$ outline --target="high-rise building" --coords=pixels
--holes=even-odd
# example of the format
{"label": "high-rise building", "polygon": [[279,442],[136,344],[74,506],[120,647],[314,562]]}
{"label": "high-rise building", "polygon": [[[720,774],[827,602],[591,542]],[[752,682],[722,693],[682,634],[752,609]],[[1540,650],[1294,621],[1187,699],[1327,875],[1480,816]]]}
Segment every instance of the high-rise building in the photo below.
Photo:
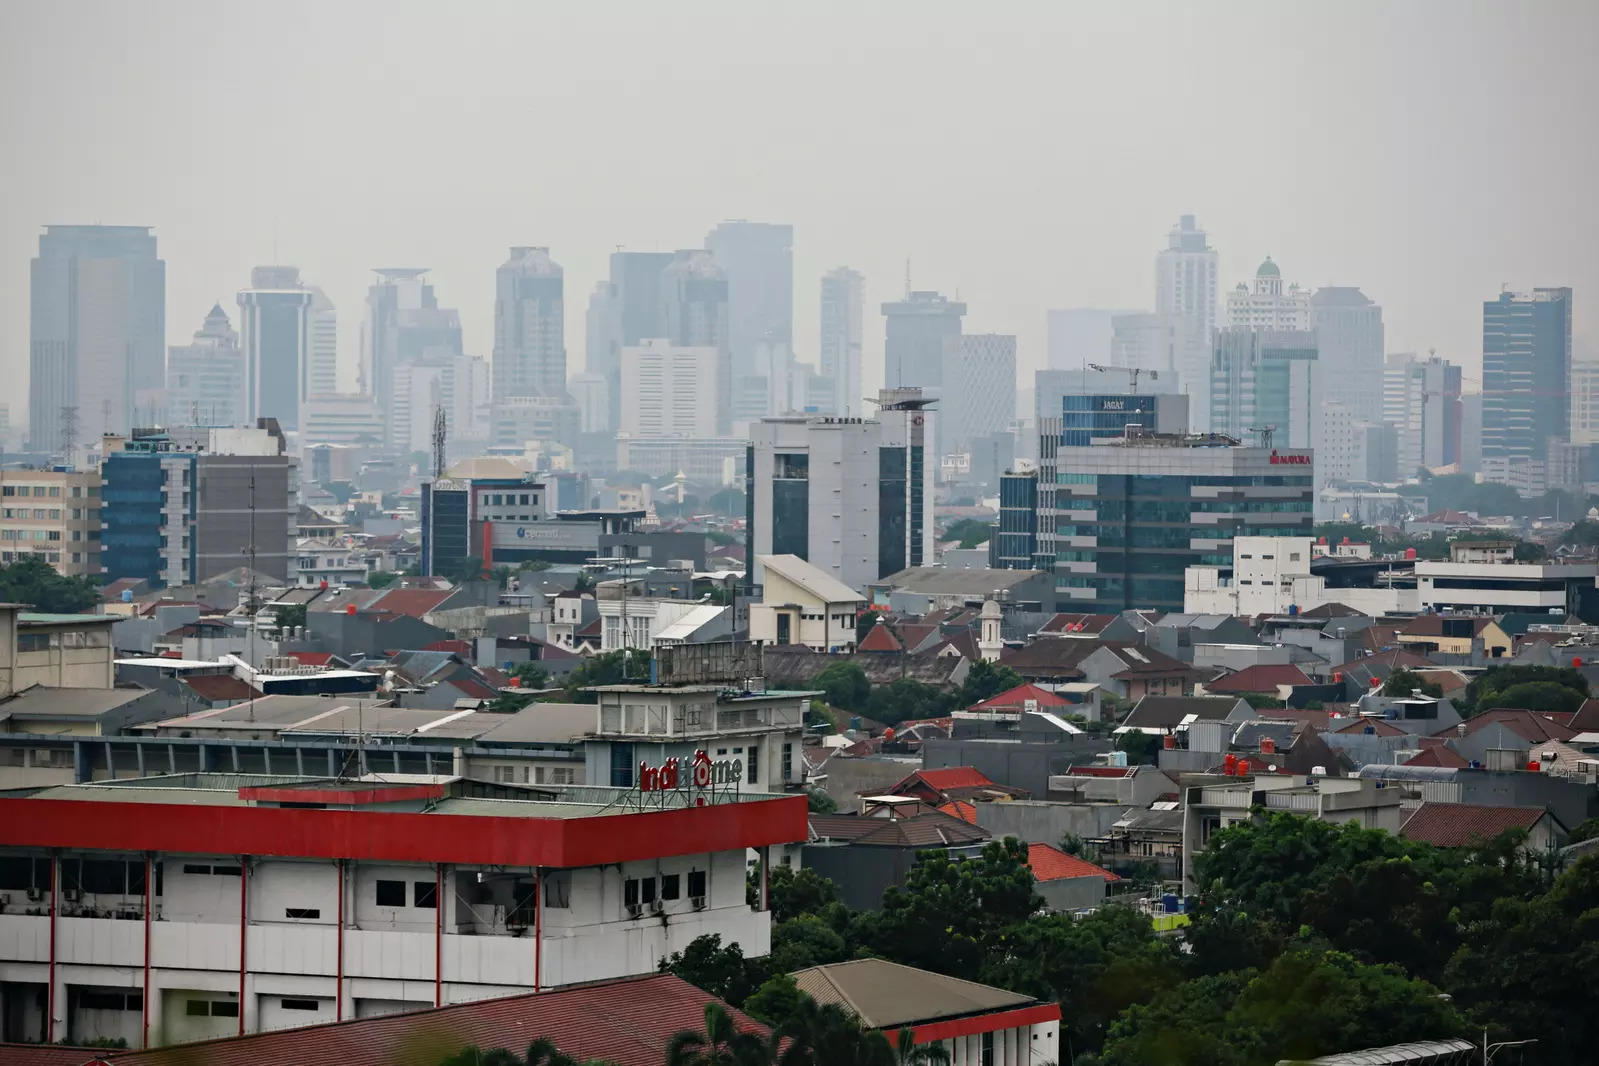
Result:
{"label": "high-rise building", "polygon": [[1384,353],[1384,329],[1381,308],[1355,287],[1323,287],[1310,296],[1310,328],[1315,331],[1318,351],[1316,393],[1321,403],[1340,403],[1351,410],[1358,421],[1375,422],[1382,418]]}
{"label": "high-rise building", "polygon": [[197,583],[244,566],[272,579],[291,580],[298,509],[297,461],[284,453],[284,437],[273,420],[264,418],[259,426],[247,428],[174,428],[106,439],[102,470],[102,572],[108,581],[126,577],[147,581],[157,587]]}
{"label": "high-rise building", "polygon": [[1584,446],[1599,444],[1599,363],[1583,360],[1573,360],[1570,371],[1571,393],[1571,443]]}
{"label": "high-rise building", "polygon": [[721,222],[708,234],[704,245],[724,271],[727,280],[728,338],[735,374],[752,373],[758,345],[775,343],[792,350],[793,260],[793,227],[789,225],[734,220]]}
{"label": "high-rise building", "polygon": [[1189,396],[1173,394],[1118,394],[1069,394],[1063,397],[1062,408],[1049,420],[1060,445],[1075,447],[1089,446],[1093,441],[1123,437],[1130,431],[1146,433],[1184,434],[1189,431]]}
{"label": "high-rise building", "polygon": [[1478,393],[1463,393],[1461,397],[1461,423],[1460,472],[1464,474],[1478,474],[1482,468],[1483,395]]}
{"label": "high-rise building", "polygon": [[1114,330],[1113,321],[1116,316],[1138,314],[1136,309],[1069,308],[1048,310],[1046,315],[1047,365],[1049,369],[1066,370],[1080,369],[1090,363],[1104,363],[1110,361]]}
{"label": "high-rise building", "polygon": [[489,432],[487,410],[490,387],[487,362],[479,357],[461,355],[453,358],[433,357],[396,366],[393,373],[394,386],[388,413],[392,447],[409,452],[431,452],[435,410],[442,408],[445,414],[448,438],[451,442],[486,441]]}
{"label": "high-rise building", "polygon": [[732,424],[733,368],[729,336],[729,281],[723,269],[709,252],[696,249],[676,251],[661,272],[658,291],[660,311],[658,336],[679,347],[715,347],[721,352],[718,380],[718,432],[726,432]]}
{"label": "high-rise building", "polygon": [[1234,535],[1308,536],[1313,518],[1313,461],[1308,451],[1238,445],[1212,434],[1109,434],[1084,445],[1041,447],[1038,534],[1038,555],[1053,562],[1058,599],[1089,611],[1112,612],[1128,609],[1182,610],[1185,568],[1197,565],[1231,566]]}
{"label": "high-rise building", "polygon": [[854,416],[861,414],[864,403],[862,377],[864,278],[861,273],[847,267],[838,267],[821,278],[819,374],[833,383],[834,403],[829,412],[839,415]]}
{"label": "high-rise building", "polygon": [[[388,413],[393,400],[397,367],[425,361],[444,366],[464,354],[459,311],[439,307],[433,285],[426,280],[426,268],[376,268],[377,279],[368,291],[362,334],[362,389],[373,395],[381,412]],[[399,430],[397,423],[386,421],[386,433]],[[397,447],[399,442],[391,437],[385,443]]]}
{"label": "high-rise building", "polygon": [[1210,332],[1215,328],[1219,290],[1219,254],[1208,243],[1206,231],[1199,228],[1194,215],[1182,215],[1168,234],[1168,246],[1156,254],[1156,313],[1181,317],[1192,321],[1199,331],[1199,336],[1207,345]]}
{"label": "high-rise building", "polygon": [[0,564],[9,565],[32,557],[45,561],[65,576],[84,576],[99,580],[101,563],[101,477],[97,470],[77,471],[65,468],[0,468]]}
{"label": "high-rise building", "polygon": [[586,370],[603,375],[606,383],[607,415],[603,425],[609,429],[618,423],[620,398],[620,351],[623,346],[635,344],[646,338],[667,336],[662,295],[663,273],[675,258],[673,253],[616,251],[609,257],[609,279],[598,283],[590,298],[586,326]]}
{"label": "high-rise building", "polygon": [[339,392],[339,373],[336,308],[319,286],[307,285],[312,297],[310,312],[310,343],[307,382],[308,395]]}
{"label": "high-rise building", "polygon": [[1538,288],[1529,293],[1504,292],[1483,304],[1482,465],[1484,479],[1507,484],[1518,478],[1509,468],[1519,463],[1546,461],[1549,442],[1570,439],[1571,288]]}
{"label": "high-rise building", "polygon": [[1006,472],[999,477],[999,514],[997,524],[989,541],[989,567],[993,569],[1034,569],[1036,564],[1038,511],[1038,470]]}
{"label": "high-rise building", "polygon": [[947,347],[943,398],[939,405],[939,454],[968,451],[975,439],[1006,431],[1016,419],[1016,338],[1011,335],[989,334],[959,334],[945,339]]}
{"label": "high-rise building", "polygon": [[514,397],[563,397],[567,375],[564,342],[564,271],[550,257],[548,247],[512,247],[509,259],[498,269],[493,364],[495,402]]}
{"label": "high-rise building", "polygon": [[1278,330],[1262,328],[1232,328],[1216,331],[1212,366],[1210,431],[1264,443],[1267,433],[1278,447],[1309,448],[1316,416],[1313,387],[1313,368],[1318,356],[1315,334],[1307,330]]}
{"label": "high-rise building", "polygon": [[611,384],[604,373],[587,371],[571,378],[568,383],[568,389],[578,409],[580,418],[580,431],[585,434],[609,432],[614,424],[611,418]]}
{"label": "high-rise building", "polygon": [[887,302],[881,306],[885,319],[885,384],[888,389],[907,387],[922,388],[935,398],[938,390],[942,390],[947,339],[960,335],[966,305],[931,291],[912,291],[903,300]]}
{"label": "high-rise building", "polygon": [[1422,360],[1410,352],[1389,356],[1383,374],[1383,399],[1381,419],[1395,428],[1397,441],[1397,472],[1402,477],[1412,477],[1419,466],[1434,469],[1461,462],[1462,397],[1460,368],[1434,355]]}
{"label": "high-rise building", "polygon": [[309,392],[312,293],[300,283],[298,268],[290,266],[258,266],[252,270],[250,286],[236,294],[241,313],[240,331],[245,361],[245,418],[251,420],[273,417],[284,430],[298,430],[301,403]]}
{"label": "high-rise building", "polygon": [[189,345],[170,347],[167,361],[167,424],[230,426],[242,424],[245,419],[246,378],[244,356],[225,311],[217,303],[210,311]]}
{"label": "high-rise building", "polygon": [[1307,330],[1312,328],[1309,294],[1296,284],[1285,286],[1278,266],[1268,255],[1258,269],[1252,285],[1239,284],[1228,296],[1226,325],[1228,329]]}
{"label": "high-rise building", "polygon": [[132,427],[141,404],[151,403],[164,385],[164,261],[157,257],[156,239],[148,227],[50,225],[39,239],[39,253],[31,263],[30,326],[30,433],[33,450],[61,454],[71,445],[83,446],[107,432],[122,432]]}
{"label": "high-rise building", "polygon": [[716,436],[719,401],[716,388],[721,354],[716,347],[680,347],[656,337],[621,349],[621,381],[622,395],[620,432],[633,437],[673,437],[706,438]]}
{"label": "high-rise building", "polygon": [[933,496],[937,462],[931,448],[931,420],[936,416],[917,389],[882,390],[875,418],[797,417],[767,419],[753,425],[747,462],[748,496],[746,543],[751,556],[796,554],[854,589],[911,566],[932,565],[934,549]]}

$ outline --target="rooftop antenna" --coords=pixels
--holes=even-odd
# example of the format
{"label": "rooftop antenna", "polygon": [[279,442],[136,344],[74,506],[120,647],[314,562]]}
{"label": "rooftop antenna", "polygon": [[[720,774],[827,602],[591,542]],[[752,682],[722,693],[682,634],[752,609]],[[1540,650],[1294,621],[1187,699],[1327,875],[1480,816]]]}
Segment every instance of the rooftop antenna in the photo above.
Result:
{"label": "rooftop antenna", "polygon": [[1277,427],[1274,423],[1258,427],[1254,426],[1245,427],[1246,431],[1256,434],[1262,447],[1271,448],[1273,444],[1273,436]]}

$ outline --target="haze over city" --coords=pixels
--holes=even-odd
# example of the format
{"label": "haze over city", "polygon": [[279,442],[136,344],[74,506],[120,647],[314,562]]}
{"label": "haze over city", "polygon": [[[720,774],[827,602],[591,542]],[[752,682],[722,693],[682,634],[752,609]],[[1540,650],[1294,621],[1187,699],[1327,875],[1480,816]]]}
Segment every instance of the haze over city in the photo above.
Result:
{"label": "haze over city", "polygon": [[[0,219],[0,358],[10,374],[27,374],[27,264],[42,224],[85,221],[152,226],[167,266],[166,339],[182,344],[215,300],[228,309],[256,263],[293,262],[339,306],[341,381],[353,387],[361,300],[373,266],[428,265],[442,302],[461,309],[466,352],[489,355],[494,271],[509,244],[545,244],[566,269],[568,369],[582,370],[582,301],[613,251],[689,248],[727,217],[794,224],[795,354],[815,359],[816,276],[846,262],[867,276],[864,385],[879,383],[883,329],[875,305],[902,293],[908,259],[914,285],[959,296],[970,308],[966,330],[1016,333],[1022,378],[1042,363],[1046,308],[1149,306],[1152,256],[1178,213],[1196,213],[1219,253],[1223,288],[1248,279],[1267,253],[1302,285],[1356,285],[1383,306],[1389,351],[1434,349],[1476,377],[1481,345],[1480,303],[1505,283],[1599,289],[1598,141],[1584,117],[1599,98],[1599,10],[1584,4],[813,4],[466,4],[449,10],[406,0],[387,4],[11,3],[0,10],[0,141],[11,164]],[[1577,352],[1594,350],[1595,300],[1575,303]]]}

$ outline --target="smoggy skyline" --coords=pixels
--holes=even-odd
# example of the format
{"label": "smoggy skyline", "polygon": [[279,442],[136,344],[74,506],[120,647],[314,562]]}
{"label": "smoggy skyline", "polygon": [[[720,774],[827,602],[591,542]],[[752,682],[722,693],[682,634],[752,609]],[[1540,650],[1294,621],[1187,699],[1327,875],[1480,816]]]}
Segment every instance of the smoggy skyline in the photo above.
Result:
{"label": "smoggy skyline", "polygon": [[[1599,147],[1589,115],[1599,98],[1599,10],[1588,6],[1417,4],[1040,5],[880,4],[617,6],[470,3],[454,8],[400,4],[11,3],[0,10],[0,142],[11,165],[0,217],[0,368],[26,381],[29,262],[46,223],[152,225],[167,264],[166,341],[184,344],[217,300],[238,324],[235,297],[255,264],[293,263],[339,307],[341,363],[352,377],[370,267],[427,264],[442,304],[460,308],[468,352],[490,354],[494,272],[511,244],[547,245],[565,269],[568,369],[583,369],[585,303],[612,250],[696,247],[722,218],[793,223],[796,355],[815,361],[820,274],[845,263],[866,274],[865,388],[881,381],[882,303],[903,291],[908,258],[914,284],[967,302],[966,331],[1017,333],[1023,389],[1043,357],[1048,307],[1152,307],[1155,254],[1179,214],[1195,213],[1220,253],[1223,290],[1248,278],[1267,253],[1300,285],[1358,285],[1384,309],[1389,351],[1433,349],[1478,377],[1482,303],[1501,287],[1572,286],[1578,356],[1599,357],[1599,206],[1592,187]],[[10,399],[13,423],[26,416],[25,388]]]}

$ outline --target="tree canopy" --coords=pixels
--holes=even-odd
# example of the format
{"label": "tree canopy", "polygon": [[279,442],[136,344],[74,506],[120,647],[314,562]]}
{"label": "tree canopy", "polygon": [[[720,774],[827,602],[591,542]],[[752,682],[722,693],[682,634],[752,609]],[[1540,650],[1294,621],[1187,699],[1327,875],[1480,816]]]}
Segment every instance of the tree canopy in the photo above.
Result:
{"label": "tree canopy", "polygon": [[[1505,665],[1490,667],[1469,684],[1463,701],[1467,708],[1483,711],[1501,707],[1521,707],[1534,710],[1574,710],[1589,694],[1589,684],[1581,672],[1575,668],[1531,665]],[[1568,706],[1570,699],[1563,696],[1555,696],[1547,688],[1527,689],[1522,686],[1551,684],[1570,690],[1576,698],[1575,706]],[[1561,702],[1561,706],[1548,707],[1508,702],[1513,692],[1516,699],[1543,701],[1554,699]]]}
{"label": "tree canopy", "polygon": [[85,577],[64,577],[38,555],[25,555],[17,562],[0,567],[0,602],[29,604],[33,610],[43,613],[80,613],[88,610],[98,602],[99,597],[94,583]]}

